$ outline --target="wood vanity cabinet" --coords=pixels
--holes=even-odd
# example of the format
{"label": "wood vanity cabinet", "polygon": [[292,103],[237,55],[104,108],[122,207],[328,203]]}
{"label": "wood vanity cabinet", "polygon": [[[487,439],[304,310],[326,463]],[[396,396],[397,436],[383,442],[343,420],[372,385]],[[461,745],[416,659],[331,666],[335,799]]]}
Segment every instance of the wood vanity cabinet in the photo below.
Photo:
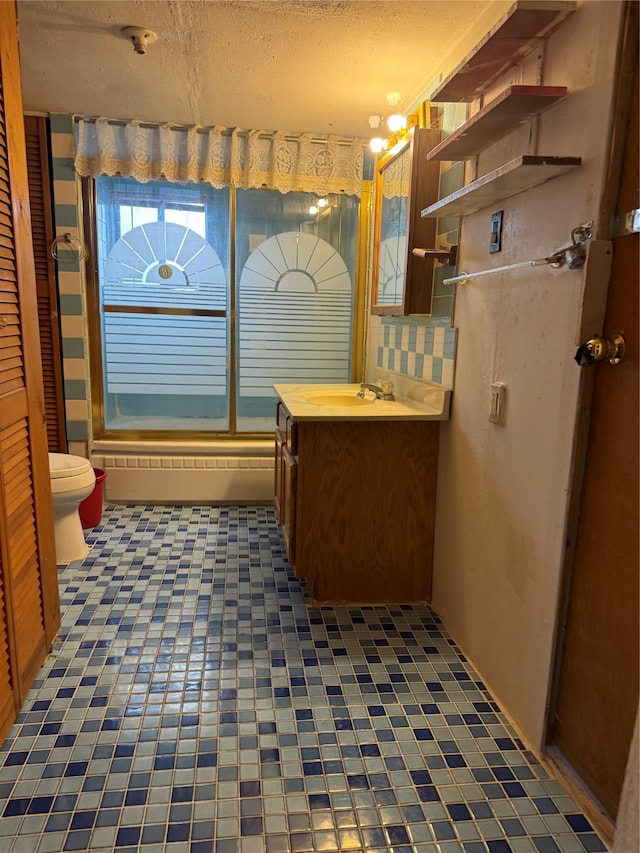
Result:
{"label": "wood vanity cabinet", "polygon": [[281,400],[277,402],[275,445],[275,503],[290,563],[295,567],[296,576],[306,580],[311,597],[318,603],[393,603],[430,601],[439,426],[435,421],[310,420],[294,421]]}

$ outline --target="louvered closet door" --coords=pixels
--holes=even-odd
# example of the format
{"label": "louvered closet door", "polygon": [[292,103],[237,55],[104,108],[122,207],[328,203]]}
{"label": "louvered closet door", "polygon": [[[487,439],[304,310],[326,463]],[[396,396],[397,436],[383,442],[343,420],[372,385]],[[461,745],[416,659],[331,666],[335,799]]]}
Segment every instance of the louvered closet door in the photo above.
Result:
{"label": "louvered closet door", "polygon": [[54,237],[48,147],[47,120],[41,116],[24,116],[30,210],[34,257],[45,406],[48,449],[53,452],[67,452],[61,355],[62,349],[57,300],[55,265],[50,249]]}
{"label": "louvered closet door", "polygon": [[15,3],[1,2],[0,7],[0,576],[1,582],[0,641],[0,737],[4,735],[46,655],[59,624],[59,607],[46,441],[44,426],[44,404],[40,361],[34,269],[30,226]]}

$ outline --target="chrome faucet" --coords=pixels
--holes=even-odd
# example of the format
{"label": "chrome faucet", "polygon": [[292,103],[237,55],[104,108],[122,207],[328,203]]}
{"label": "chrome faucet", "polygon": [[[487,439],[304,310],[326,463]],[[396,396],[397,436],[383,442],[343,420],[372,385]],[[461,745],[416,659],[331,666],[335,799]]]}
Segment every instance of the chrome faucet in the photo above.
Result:
{"label": "chrome faucet", "polygon": [[384,400],[393,401],[395,398],[393,393],[394,389],[393,383],[389,381],[381,381],[375,384],[365,383],[361,383],[360,390],[357,394],[358,397],[364,398],[364,394],[365,390],[369,390],[375,394],[377,399]]}

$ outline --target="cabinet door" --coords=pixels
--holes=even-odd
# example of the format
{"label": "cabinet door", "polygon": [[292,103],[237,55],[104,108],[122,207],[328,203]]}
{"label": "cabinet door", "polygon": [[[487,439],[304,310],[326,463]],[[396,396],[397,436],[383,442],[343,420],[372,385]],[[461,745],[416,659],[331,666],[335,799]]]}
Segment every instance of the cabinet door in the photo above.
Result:
{"label": "cabinet door", "polygon": [[298,427],[297,423],[288,416],[286,427],[286,445],[293,456],[297,456],[298,452],[297,443]]}
{"label": "cabinet door", "polygon": [[297,485],[297,462],[285,445],[282,450],[283,462],[282,530],[289,561],[291,565],[295,565],[296,529],[296,507]]}
{"label": "cabinet door", "polygon": [[283,470],[284,463],[283,456],[283,449],[285,444],[285,440],[282,433],[278,427],[275,428],[275,460],[274,501],[276,516],[281,526],[283,522],[283,509],[284,505],[283,494],[284,485]]}
{"label": "cabinet door", "polygon": [[286,428],[288,417],[288,413],[284,406],[279,399],[276,403],[276,413],[275,424],[282,434],[286,434]]}

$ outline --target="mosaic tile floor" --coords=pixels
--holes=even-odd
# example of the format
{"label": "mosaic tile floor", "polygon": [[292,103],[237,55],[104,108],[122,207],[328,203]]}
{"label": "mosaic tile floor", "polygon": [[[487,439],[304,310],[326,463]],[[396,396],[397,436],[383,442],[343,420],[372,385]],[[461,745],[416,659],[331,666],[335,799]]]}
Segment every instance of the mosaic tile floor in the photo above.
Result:
{"label": "mosaic tile floor", "polygon": [[0,753],[0,852],[7,853],[58,853],[62,851],[175,851],[179,853],[303,853],[307,851],[395,851],[399,853],[593,853],[607,850],[572,800],[525,749],[476,674],[428,608],[413,606],[324,608],[311,607],[286,560],[273,511],[267,507],[236,508],[110,507],[88,538],[93,550],[85,561],[60,568],[63,625],[58,639]]}

